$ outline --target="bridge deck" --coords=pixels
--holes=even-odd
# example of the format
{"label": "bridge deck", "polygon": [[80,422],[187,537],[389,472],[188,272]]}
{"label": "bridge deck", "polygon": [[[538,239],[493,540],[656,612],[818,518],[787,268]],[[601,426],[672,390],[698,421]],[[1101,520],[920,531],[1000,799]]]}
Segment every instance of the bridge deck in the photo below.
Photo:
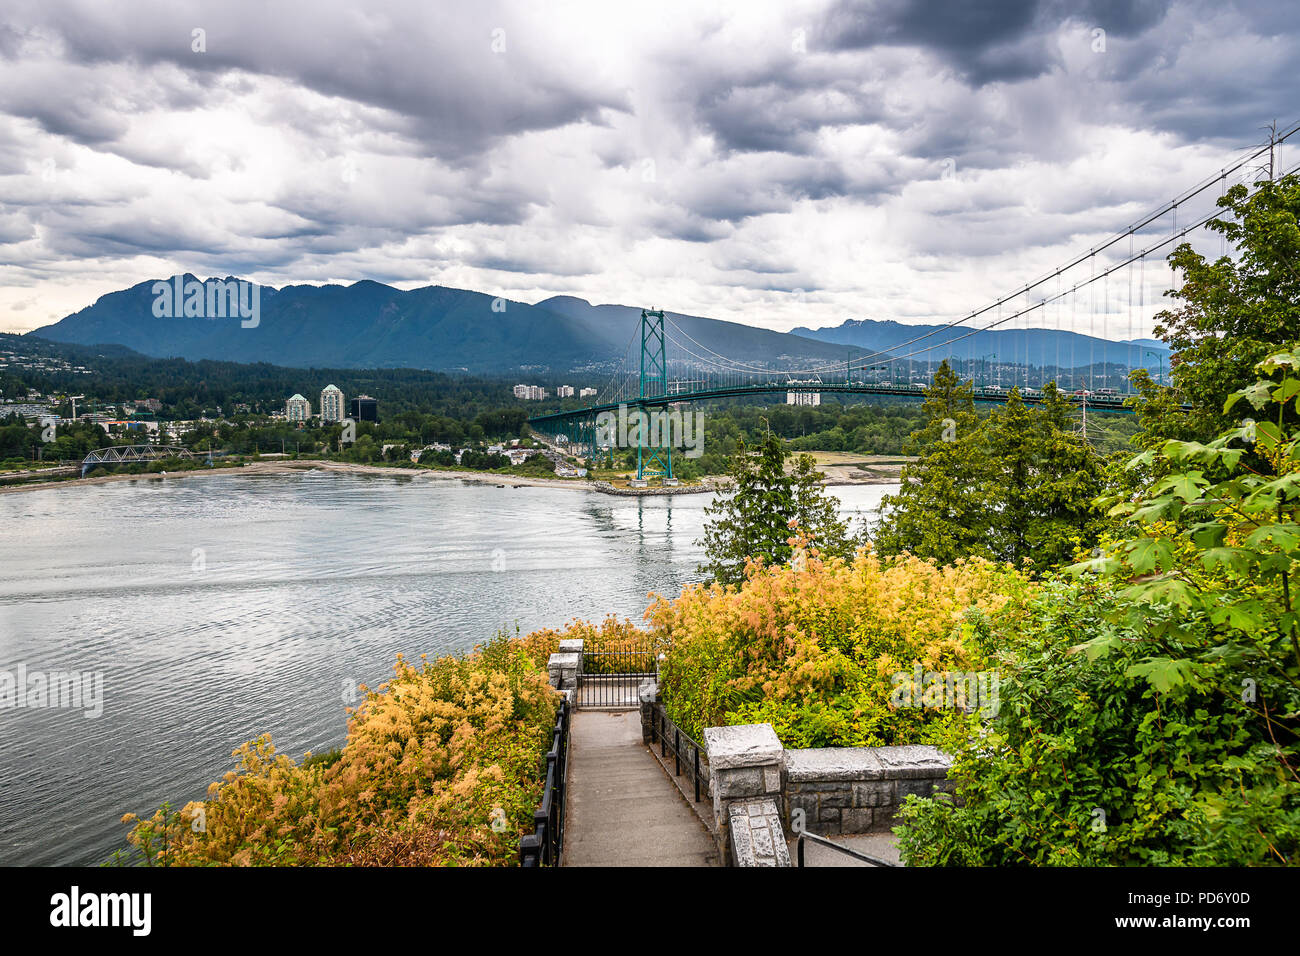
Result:
{"label": "bridge deck", "polygon": [[[636,397],[613,402],[531,416],[527,421],[534,426],[560,425],[575,420],[593,418],[603,412],[615,412],[620,407],[660,407],[676,403],[760,395],[783,392],[812,392],[832,394],[890,396],[924,401],[924,389],[879,384],[829,383],[762,383],[678,392],[641,398]],[[1087,398],[1087,407],[1095,411],[1132,414],[1135,409],[1125,406],[1125,400],[1134,396],[1125,394],[1103,395],[1095,394]],[[973,401],[978,404],[1005,404],[1012,390],[983,387],[974,392]],[[1021,400],[1028,405],[1042,404],[1044,398],[1041,391],[1021,393]],[[1079,396],[1064,392],[1063,397],[1073,404],[1081,404]]]}
{"label": "bridge deck", "polygon": [[570,734],[569,773],[563,857],[564,866],[718,866],[720,861],[713,839],[668,775],[642,742],[639,715],[635,710],[611,713],[578,710],[571,719]]}

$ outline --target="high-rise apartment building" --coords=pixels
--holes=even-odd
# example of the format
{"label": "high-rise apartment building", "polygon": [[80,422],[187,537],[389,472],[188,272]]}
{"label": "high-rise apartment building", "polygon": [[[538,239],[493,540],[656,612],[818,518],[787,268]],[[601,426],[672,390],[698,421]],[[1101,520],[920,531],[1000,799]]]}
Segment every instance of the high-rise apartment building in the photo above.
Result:
{"label": "high-rise apartment building", "polygon": [[311,408],[309,400],[300,394],[296,393],[286,401],[286,419],[291,422],[305,422],[311,418]]}
{"label": "high-rise apartment building", "polygon": [[345,416],[345,404],[343,392],[333,384],[329,384],[320,392],[320,417],[322,422],[333,422],[342,421]]}

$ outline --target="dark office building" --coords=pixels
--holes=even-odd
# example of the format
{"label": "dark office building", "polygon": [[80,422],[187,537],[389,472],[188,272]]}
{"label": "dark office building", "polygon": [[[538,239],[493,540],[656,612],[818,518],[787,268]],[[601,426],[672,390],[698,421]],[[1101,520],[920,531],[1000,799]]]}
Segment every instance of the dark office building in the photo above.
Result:
{"label": "dark office building", "polygon": [[377,422],[377,400],[368,396],[362,395],[349,400],[349,416],[355,421]]}

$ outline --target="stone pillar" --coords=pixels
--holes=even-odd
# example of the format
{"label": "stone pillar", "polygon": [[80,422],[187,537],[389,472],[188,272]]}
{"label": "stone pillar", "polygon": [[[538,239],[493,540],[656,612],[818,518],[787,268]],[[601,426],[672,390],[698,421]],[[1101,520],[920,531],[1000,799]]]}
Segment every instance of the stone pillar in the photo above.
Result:
{"label": "stone pillar", "polygon": [[731,833],[731,804],[766,798],[779,801],[781,796],[784,749],[770,724],[759,724],[705,728],[703,742],[708,758],[715,824],[714,831],[723,860],[732,860]]}
{"label": "stone pillar", "polygon": [[738,867],[790,867],[792,864],[776,800],[770,797],[731,802],[729,809],[729,834],[733,851],[734,864]]}
{"label": "stone pillar", "polygon": [[553,653],[548,660],[548,671],[551,685],[561,691],[576,690],[578,670],[581,662],[581,655],[573,654]]}
{"label": "stone pillar", "polygon": [[565,654],[578,654],[578,675],[582,674],[582,657],[585,645],[583,639],[562,639],[558,645],[558,653]]}
{"label": "stone pillar", "polygon": [[656,682],[648,680],[639,685],[638,696],[643,743],[648,745],[652,742],[653,732],[654,708],[659,699],[659,688]]}
{"label": "stone pillar", "polygon": [[584,642],[580,639],[566,639],[559,642],[558,651],[548,658],[548,672],[551,685],[561,691],[574,691],[576,697],[577,681],[578,676],[582,671],[582,662]]}

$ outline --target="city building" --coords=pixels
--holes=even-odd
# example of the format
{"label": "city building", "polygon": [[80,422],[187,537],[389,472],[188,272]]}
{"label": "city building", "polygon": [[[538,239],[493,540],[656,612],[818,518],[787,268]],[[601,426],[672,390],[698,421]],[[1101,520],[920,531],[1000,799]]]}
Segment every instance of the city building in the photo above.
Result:
{"label": "city building", "polygon": [[295,393],[286,403],[285,417],[290,422],[304,422],[309,420],[312,414],[310,403],[302,394]]}
{"label": "city building", "polygon": [[322,423],[342,421],[345,416],[345,404],[343,392],[333,384],[329,384],[320,392],[320,416]]}
{"label": "city building", "polygon": [[516,398],[527,400],[540,400],[546,398],[546,392],[545,388],[538,386],[520,384],[513,387],[513,392]]}
{"label": "city building", "polygon": [[821,394],[817,392],[787,392],[786,405],[811,406],[819,406],[821,403]]}
{"label": "city building", "polygon": [[596,395],[598,390],[593,387],[585,387],[580,390],[579,395],[580,398],[592,397]]}
{"label": "city building", "polygon": [[377,400],[369,396],[361,395],[349,401],[349,415],[355,421],[377,422]]}
{"label": "city building", "polygon": [[574,387],[567,385],[561,385],[556,388],[556,398],[570,398],[574,396],[575,392]]}

